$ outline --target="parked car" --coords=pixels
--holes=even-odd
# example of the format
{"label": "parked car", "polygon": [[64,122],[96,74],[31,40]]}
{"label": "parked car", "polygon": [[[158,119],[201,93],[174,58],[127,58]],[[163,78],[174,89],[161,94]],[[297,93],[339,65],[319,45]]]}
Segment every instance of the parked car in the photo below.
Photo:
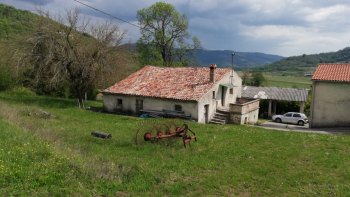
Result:
{"label": "parked car", "polygon": [[301,126],[302,126],[307,123],[308,123],[308,119],[306,115],[302,113],[293,112],[289,112],[283,115],[276,115],[272,117],[272,120],[277,122],[280,123],[282,122],[287,123],[297,124]]}

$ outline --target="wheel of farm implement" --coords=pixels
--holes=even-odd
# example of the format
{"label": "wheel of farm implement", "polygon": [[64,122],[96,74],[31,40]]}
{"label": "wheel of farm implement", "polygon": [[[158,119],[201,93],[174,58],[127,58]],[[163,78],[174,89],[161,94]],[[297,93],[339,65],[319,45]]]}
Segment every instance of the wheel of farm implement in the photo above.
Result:
{"label": "wheel of farm implement", "polygon": [[138,129],[135,134],[135,144],[138,145],[139,145],[151,140],[150,138],[152,135],[151,130],[153,127],[153,125],[149,124],[147,125],[145,125]]}

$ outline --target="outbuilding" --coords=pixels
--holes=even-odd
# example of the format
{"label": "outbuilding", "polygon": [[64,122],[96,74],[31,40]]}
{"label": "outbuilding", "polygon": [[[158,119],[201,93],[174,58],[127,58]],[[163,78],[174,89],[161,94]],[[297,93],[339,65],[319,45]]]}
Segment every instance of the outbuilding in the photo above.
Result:
{"label": "outbuilding", "polygon": [[309,128],[325,127],[350,127],[350,64],[346,64],[326,63],[321,63],[317,68],[312,78],[312,97],[310,111]]}

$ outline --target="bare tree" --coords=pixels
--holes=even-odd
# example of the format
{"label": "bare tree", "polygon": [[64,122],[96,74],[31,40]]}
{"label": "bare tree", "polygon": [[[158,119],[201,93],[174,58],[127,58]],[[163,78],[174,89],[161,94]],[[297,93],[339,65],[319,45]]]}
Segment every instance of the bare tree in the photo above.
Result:
{"label": "bare tree", "polygon": [[127,37],[125,30],[121,30],[118,25],[114,24],[111,20],[93,23],[80,13],[79,9],[66,9],[64,15],[60,14],[52,15],[49,11],[45,11],[40,8],[35,8],[39,16],[35,24],[35,29],[31,37],[26,40],[27,50],[21,61],[31,66],[35,73],[35,78],[37,82],[43,77],[50,76],[50,85],[54,86],[59,84],[64,80],[68,81],[72,87],[76,90],[79,104],[83,106],[84,93],[90,88],[94,86],[100,80],[103,73],[115,73],[119,64],[119,56],[126,48],[121,46]]}

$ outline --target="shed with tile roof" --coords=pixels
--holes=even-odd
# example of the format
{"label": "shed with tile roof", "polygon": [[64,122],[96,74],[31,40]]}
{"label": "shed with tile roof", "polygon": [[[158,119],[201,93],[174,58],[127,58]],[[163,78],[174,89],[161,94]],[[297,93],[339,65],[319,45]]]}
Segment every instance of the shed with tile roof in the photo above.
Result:
{"label": "shed with tile roof", "polygon": [[310,109],[310,122],[309,126],[312,128],[323,127],[350,127],[350,64],[338,63],[321,63],[317,68],[312,78],[312,99]]}
{"label": "shed with tile roof", "polygon": [[241,97],[241,88],[242,80],[231,68],[217,68],[214,63],[208,67],[165,67],[147,66],[132,74],[125,79],[102,91],[103,96],[104,110],[111,112],[122,111],[134,114],[139,114],[140,110],[161,110],[165,109],[170,110],[178,110],[183,111],[188,114],[191,114],[192,118],[202,123],[207,123],[213,116],[217,109],[222,110],[229,110],[229,103],[236,103],[237,98]]}
{"label": "shed with tile roof", "polygon": [[[270,87],[264,87],[246,86],[242,86],[242,98],[255,99],[264,99],[269,100],[269,104],[268,115],[270,118],[272,114],[276,114],[276,102],[277,100],[286,101],[296,101],[300,102],[300,112],[303,113],[304,111],[304,104],[308,99],[308,90],[310,89],[300,88],[292,88]],[[272,106],[272,102],[273,104],[273,109]]]}

